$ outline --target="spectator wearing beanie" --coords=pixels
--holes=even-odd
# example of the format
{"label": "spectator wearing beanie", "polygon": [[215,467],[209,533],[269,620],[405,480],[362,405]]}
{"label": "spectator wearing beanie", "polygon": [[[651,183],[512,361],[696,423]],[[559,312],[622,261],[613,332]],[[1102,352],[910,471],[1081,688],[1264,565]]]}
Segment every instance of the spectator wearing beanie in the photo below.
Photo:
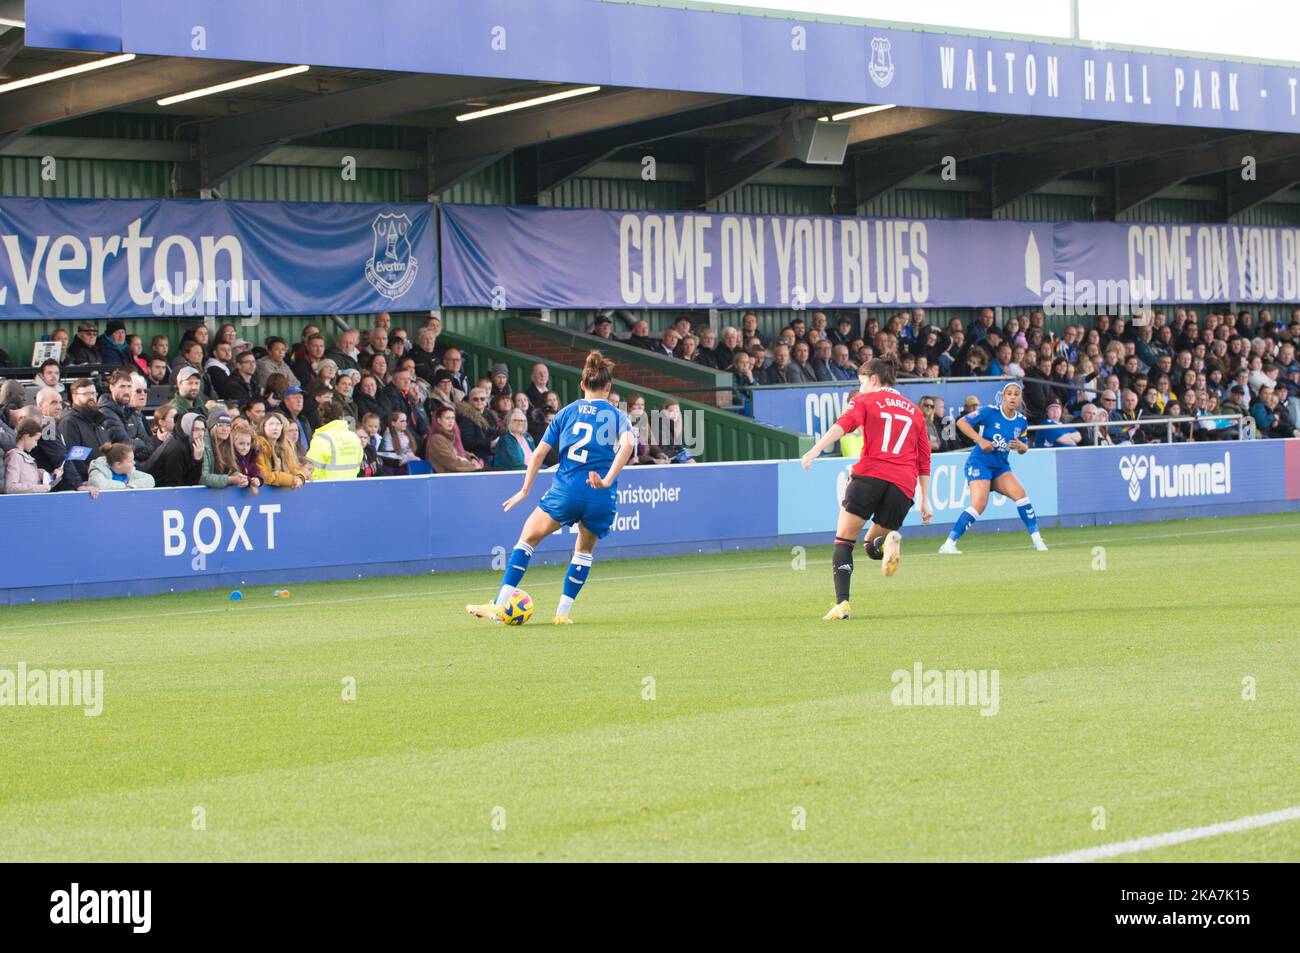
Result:
{"label": "spectator wearing beanie", "polygon": [[121,320],[112,320],[107,323],[105,332],[98,340],[99,363],[110,366],[123,366],[134,367],[133,359],[127,348],[127,335],[125,325]]}
{"label": "spectator wearing beanie", "polygon": [[144,469],[152,475],[157,487],[185,487],[201,485],[203,463],[207,453],[206,430],[205,418],[200,413],[190,412],[182,416],[172,437],[166,441],[144,465]]}
{"label": "spectator wearing beanie", "polygon": [[219,408],[212,411],[207,418],[205,454],[203,458],[201,472],[201,481],[203,485],[213,489],[222,489],[232,485],[241,487],[247,485],[247,479],[242,477],[236,478],[222,468],[218,459],[217,446],[229,443],[233,419],[227,410]]}

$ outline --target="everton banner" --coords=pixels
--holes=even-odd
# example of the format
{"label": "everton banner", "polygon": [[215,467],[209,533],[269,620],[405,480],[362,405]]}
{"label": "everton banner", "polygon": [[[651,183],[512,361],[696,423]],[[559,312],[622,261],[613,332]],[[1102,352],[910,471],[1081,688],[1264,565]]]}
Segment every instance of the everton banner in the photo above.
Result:
{"label": "everton banner", "polygon": [[449,205],[443,207],[443,305],[507,308],[769,308],[963,306],[1036,306],[1052,314],[1124,313],[1152,302],[1285,302],[1300,299],[1300,229],[1207,224],[1073,223],[716,214],[685,211],[616,211]]}
{"label": "everton banner", "polygon": [[428,204],[371,205],[167,200],[65,200],[2,198],[0,208],[0,319],[56,319],[204,315],[253,317],[268,314],[362,313],[389,310],[429,310],[437,307],[437,267],[433,213]]}

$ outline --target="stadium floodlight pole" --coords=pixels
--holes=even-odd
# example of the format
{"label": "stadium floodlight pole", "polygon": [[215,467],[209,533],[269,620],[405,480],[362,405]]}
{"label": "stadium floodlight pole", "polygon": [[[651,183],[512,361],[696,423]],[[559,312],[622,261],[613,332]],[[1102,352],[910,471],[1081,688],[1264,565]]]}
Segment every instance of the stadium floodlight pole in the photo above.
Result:
{"label": "stadium floodlight pole", "polygon": [[137,56],[133,53],[124,53],[75,65],[36,75],[23,78],[0,84],[0,93],[5,93],[99,69],[110,67],[131,61]]}
{"label": "stadium floodlight pole", "polygon": [[303,73],[311,68],[307,65],[296,65],[219,84],[169,96],[157,100],[157,106],[166,106],[265,82]]}
{"label": "stadium floodlight pole", "polygon": [[516,102],[486,108],[455,116],[457,122],[465,122],[513,111],[529,108],[597,92],[603,87],[597,86],[585,86]]}

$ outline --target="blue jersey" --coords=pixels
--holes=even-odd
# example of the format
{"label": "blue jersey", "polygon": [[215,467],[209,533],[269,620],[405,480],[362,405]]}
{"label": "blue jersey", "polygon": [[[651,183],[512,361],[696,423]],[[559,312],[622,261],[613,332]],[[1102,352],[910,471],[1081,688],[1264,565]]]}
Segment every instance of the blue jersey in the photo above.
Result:
{"label": "blue jersey", "polygon": [[977,445],[972,449],[969,459],[970,464],[1000,469],[1008,468],[1009,442],[1023,438],[1027,431],[1028,422],[1025,416],[1018,412],[1011,418],[1006,417],[1000,406],[988,405],[964,417],[982,438],[993,442],[993,451],[985,452]]}
{"label": "blue jersey", "polygon": [[602,476],[609,470],[616,456],[621,436],[633,430],[628,416],[604,399],[591,400],[581,399],[566,406],[555,415],[542,438],[544,442],[557,448],[559,459],[558,468],[552,484],[553,491],[566,496],[615,500],[617,483],[607,489],[596,489],[588,486],[588,474],[593,471]]}

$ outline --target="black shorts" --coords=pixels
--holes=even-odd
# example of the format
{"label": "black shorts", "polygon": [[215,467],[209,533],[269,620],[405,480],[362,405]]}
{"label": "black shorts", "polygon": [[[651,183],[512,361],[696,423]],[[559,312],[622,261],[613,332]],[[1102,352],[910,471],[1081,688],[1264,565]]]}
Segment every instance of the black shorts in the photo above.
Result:
{"label": "black shorts", "polygon": [[853,475],[848,483],[842,505],[847,512],[866,520],[870,520],[890,530],[900,529],[914,501],[894,483],[878,478]]}

